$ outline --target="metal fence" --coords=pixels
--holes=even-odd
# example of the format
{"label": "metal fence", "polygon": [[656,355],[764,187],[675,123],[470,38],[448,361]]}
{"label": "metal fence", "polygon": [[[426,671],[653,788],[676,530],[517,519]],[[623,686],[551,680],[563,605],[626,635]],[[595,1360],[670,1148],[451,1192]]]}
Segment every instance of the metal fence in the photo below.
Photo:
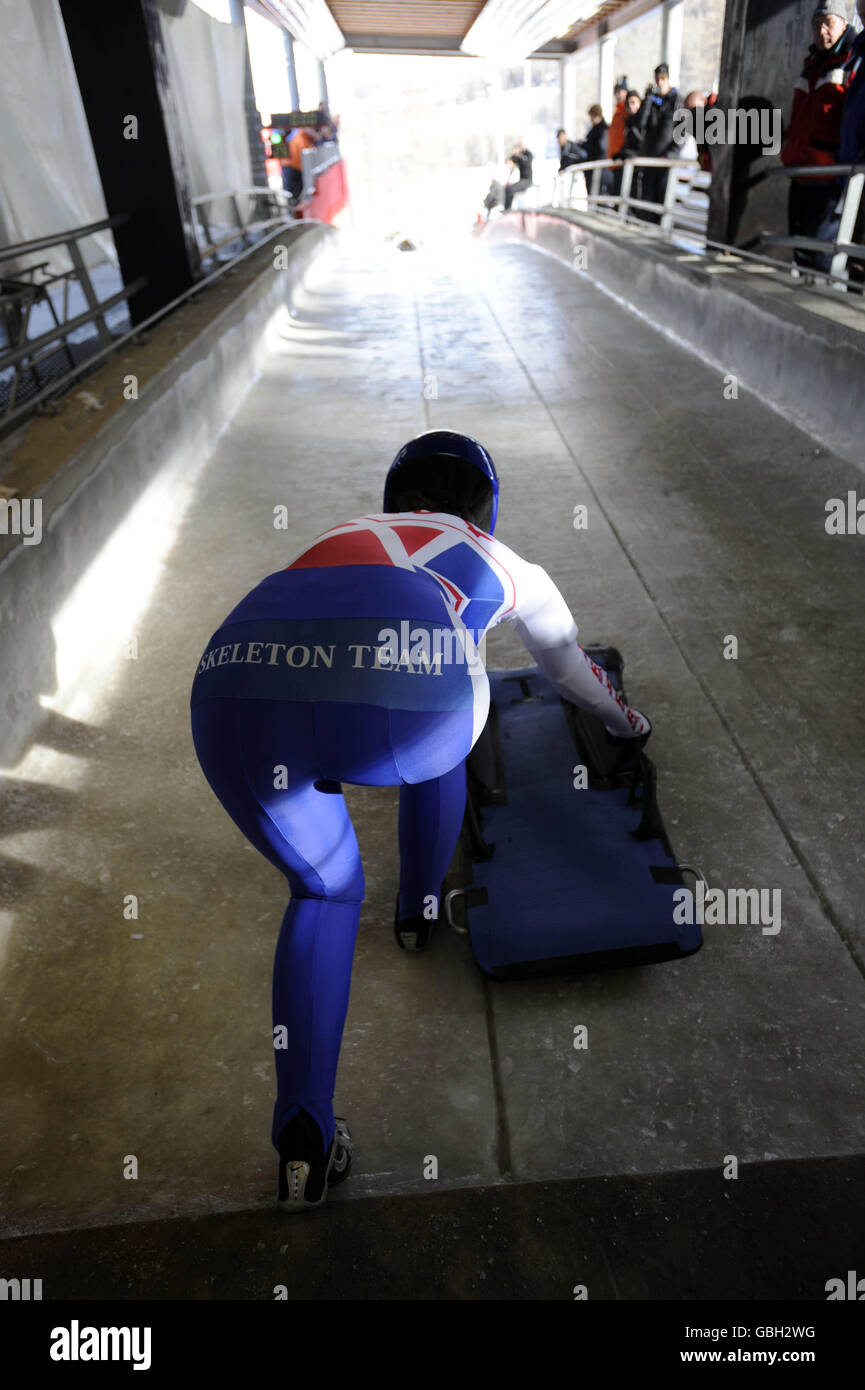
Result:
{"label": "metal fence", "polygon": [[[94,353],[114,342],[107,315],[146,285],[143,276],[100,301],[79,244],[87,238],[120,225],[126,218],[118,216],[84,226],[0,249],[0,420],[18,413],[22,406],[39,404],[56,391],[61,383]],[[63,246],[70,261],[69,269],[51,272],[49,261],[35,261],[24,266],[12,264]],[[70,311],[75,299],[87,306],[78,312]],[[32,333],[34,320],[49,325]]]}
{"label": "metal fence", "polygon": [[[216,267],[142,323],[119,334],[109,323],[110,312],[139,292],[148,281],[142,276],[100,300],[78,244],[87,237],[121,224],[127,219],[121,215],[89,225],[0,249],[0,436],[6,435],[31,413],[44,408],[70,388],[84,373],[94,370],[105,358],[196,294],[251,253],[264,234],[295,223],[286,192],[267,187],[234,190],[195,198],[203,257]],[[72,265],[65,271],[50,273],[47,262],[33,262],[3,275],[3,266],[60,246],[65,247]],[[237,224],[216,226],[206,210],[221,199],[227,200]],[[31,336],[31,322],[37,310],[51,325]],[[70,299],[83,297],[86,308],[69,316]]]}
{"label": "metal fence", "polygon": [[[671,237],[678,232],[705,239],[708,217],[708,190],[711,177],[701,170],[696,160],[640,157],[623,161],[606,160],[585,162],[570,166],[557,176],[553,205],[615,214],[620,223],[635,220],[635,214],[642,212],[655,215],[663,237]],[[658,202],[637,196],[640,186],[639,173],[650,170],[668,170],[663,201]],[[620,180],[616,192],[610,191],[613,180]]]}
{"label": "metal fence", "polygon": [[[702,172],[694,160],[638,158],[621,162],[609,160],[587,162],[569,167],[557,176],[552,205],[614,217],[620,224],[634,221],[640,212],[653,214],[657,220],[655,228],[641,218],[640,225],[667,240],[695,240],[707,249],[722,251],[745,261],[784,273],[785,277],[807,280],[809,287],[819,291],[821,286],[835,293],[863,287],[849,275],[849,261],[865,266],[865,246],[853,240],[863,210],[864,165],[776,166],[760,177],[803,177],[837,180],[841,221],[834,241],[764,232],[756,237],[757,246],[783,248],[795,251],[832,255],[830,270],[823,271],[715,242],[707,239],[709,174]],[[633,196],[640,169],[670,169],[662,204]],[[616,193],[609,192],[610,174],[611,170],[622,180]]]}
{"label": "metal fence", "polygon": [[338,144],[334,142],[325,142],[324,144],[303,150],[301,155],[303,182],[302,200],[311,197],[315,192],[317,175],[341,160],[341,154]]}
{"label": "metal fence", "polygon": [[[831,250],[833,254],[829,273],[808,269],[808,275],[819,275],[831,283],[850,284],[847,273],[849,260],[865,263],[865,246],[852,242],[862,208],[863,188],[865,184],[865,164],[822,166],[779,166],[767,171],[765,177],[802,177],[838,180],[839,186],[840,220],[836,239],[831,242],[810,238],[762,233],[758,239],[760,245],[783,247],[826,255]],[[846,178],[843,191],[839,182]]]}
{"label": "metal fence", "polygon": [[[219,259],[218,253],[234,246],[249,247],[266,232],[294,219],[290,195],[284,190],[253,187],[199,195],[191,200],[198,224],[199,242],[204,260]],[[213,214],[218,203],[226,204],[228,220]]]}

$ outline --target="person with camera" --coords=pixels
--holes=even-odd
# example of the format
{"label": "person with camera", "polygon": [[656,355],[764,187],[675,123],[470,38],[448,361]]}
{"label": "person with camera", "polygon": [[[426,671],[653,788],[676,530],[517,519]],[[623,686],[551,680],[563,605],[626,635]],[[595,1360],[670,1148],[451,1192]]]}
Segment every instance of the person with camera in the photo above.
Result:
{"label": "person with camera", "polygon": [[[647,87],[640,113],[640,124],[642,132],[642,152],[643,157],[662,158],[675,158],[677,147],[674,132],[674,116],[678,103],[678,92],[671,84],[668,64],[661,63],[654,69],[654,82]],[[635,196],[648,202],[663,203],[670,171],[664,168],[650,168],[639,171],[636,182],[640,190]],[[637,214],[645,220],[660,223],[660,213],[641,209]]]}

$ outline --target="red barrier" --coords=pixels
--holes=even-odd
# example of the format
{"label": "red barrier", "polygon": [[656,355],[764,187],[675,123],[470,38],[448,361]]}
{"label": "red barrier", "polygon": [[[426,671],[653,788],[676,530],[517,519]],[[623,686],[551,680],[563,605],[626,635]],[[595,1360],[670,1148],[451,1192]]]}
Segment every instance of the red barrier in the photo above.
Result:
{"label": "red barrier", "polygon": [[297,218],[309,218],[325,222],[332,222],[334,218],[348,204],[348,189],[344,163],[341,159],[316,175],[316,186],[314,194],[308,199],[300,203],[296,209]]}

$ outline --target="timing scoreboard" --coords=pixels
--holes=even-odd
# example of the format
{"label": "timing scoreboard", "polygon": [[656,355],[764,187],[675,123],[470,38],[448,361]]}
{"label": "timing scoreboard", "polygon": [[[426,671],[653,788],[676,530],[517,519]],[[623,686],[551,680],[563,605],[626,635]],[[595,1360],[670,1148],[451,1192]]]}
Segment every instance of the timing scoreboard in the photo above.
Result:
{"label": "timing scoreboard", "polygon": [[329,123],[329,117],[319,109],[303,112],[299,111],[272,114],[270,124],[261,130],[261,137],[265,145],[266,157],[279,159],[287,156],[287,146],[293,132],[300,128],[316,128]]}

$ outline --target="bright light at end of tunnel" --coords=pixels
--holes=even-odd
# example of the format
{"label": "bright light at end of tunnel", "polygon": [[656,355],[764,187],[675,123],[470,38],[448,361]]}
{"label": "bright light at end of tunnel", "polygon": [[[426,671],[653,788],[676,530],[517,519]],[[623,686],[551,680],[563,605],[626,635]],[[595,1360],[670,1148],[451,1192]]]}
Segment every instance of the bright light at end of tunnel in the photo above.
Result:
{"label": "bright light at end of tunnel", "polygon": [[575,23],[590,16],[600,8],[601,0],[541,0],[528,4],[523,0],[488,0],[462,42],[461,47],[464,52],[502,62],[518,61],[527,57],[539,47],[557,37],[566,34]]}

